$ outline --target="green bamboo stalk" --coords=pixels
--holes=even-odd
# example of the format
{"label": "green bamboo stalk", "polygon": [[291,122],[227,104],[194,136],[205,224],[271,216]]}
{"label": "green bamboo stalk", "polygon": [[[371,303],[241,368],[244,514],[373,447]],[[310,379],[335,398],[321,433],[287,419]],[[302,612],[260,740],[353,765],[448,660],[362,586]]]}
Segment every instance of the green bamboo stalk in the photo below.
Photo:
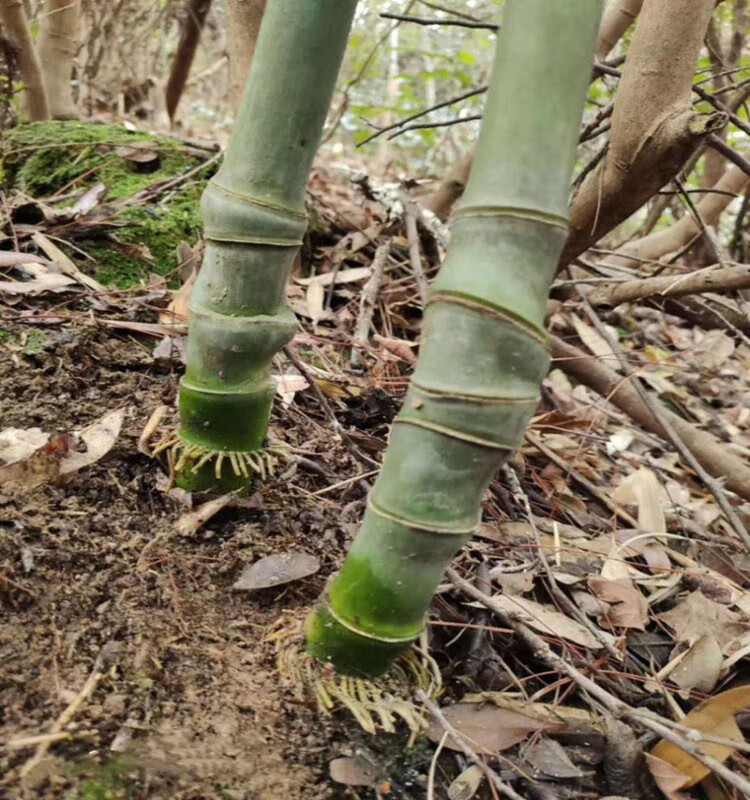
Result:
{"label": "green bamboo stalk", "polygon": [[284,287],[307,225],[304,200],[308,175],[322,132],[357,0],[275,0],[268,2],[238,119],[221,167],[206,189],[201,202],[206,250],[203,266],[190,299],[186,374],[182,380],[179,399],[181,427],[177,438],[162,443],[161,450],[170,450],[178,484],[187,489],[226,491],[246,485],[256,471],[264,475],[270,464],[264,445],[274,390],[270,380],[271,357],[292,338],[296,327],[294,315],[284,302]]}
{"label": "green bamboo stalk", "polygon": [[363,525],[342,568],[306,625],[308,652],[345,673],[376,677],[422,632],[429,603],[449,561],[478,525],[482,495],[498,468],[519,444],[539,398],[539,388],[550,360],[543,324],[548,291],[567,232],[568,194],[602,0],[507,0],[479,142],[469,182],[456,215],[451,249],[429,296],[419,363],[401,411],[395,420],[383,469],[371,493]]}

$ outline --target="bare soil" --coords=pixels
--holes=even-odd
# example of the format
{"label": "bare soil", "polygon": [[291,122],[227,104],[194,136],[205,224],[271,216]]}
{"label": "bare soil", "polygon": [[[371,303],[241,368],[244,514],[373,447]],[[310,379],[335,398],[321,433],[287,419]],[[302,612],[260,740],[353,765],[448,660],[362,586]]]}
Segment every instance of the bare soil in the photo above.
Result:
{"label": "bare soil", "polygon": [[[0,362],[0,393],[4,406],[3,426],[66,432],[82,427],[113,408],[127,406],[126,424],[113,449],[103,460],[63,482],[0,498],[0,741],[46,732],[104,658],[105,676],[68,725],[69,739],[56,744],[22,779],[23,766],[34,756],[35,747],[0,749],[0,797],[243,798],[265,800],[345,797],[327,778],[328,760],[348,751],[348,738],[362,736],[347,723],[327,722],[305,706],[291,703],[280,688],[267,633],[283,611],[309,608],[341,556],[361,508],[362,488],[352,487],[350,507],[331,513],[332,502],[308,494],[328,481],[302,469],[294,480],[266,482],[250,499],[223,510],[193,536],[177,536],[174,523],[186,509],[177,493],[165,493],[165,477],[157,464],[137,450],[137,440],[153,408],[174,401],[178,378],[172,363],[155,360],[147,347],[130,335],[97,326],[47,329],[48,349],[34,355],[7,351]],[[251,595],[230,590],[241,570],[262,555],[298,549],[318,556],[324,566],[320,573],[296,584]],[[296,443],[333,471],[349,458],[314,422],[295,419]],[[23,342],[29,327],[8,328],[12,340]],[[277,418],[274,432],[282,436],[283,418]]]}

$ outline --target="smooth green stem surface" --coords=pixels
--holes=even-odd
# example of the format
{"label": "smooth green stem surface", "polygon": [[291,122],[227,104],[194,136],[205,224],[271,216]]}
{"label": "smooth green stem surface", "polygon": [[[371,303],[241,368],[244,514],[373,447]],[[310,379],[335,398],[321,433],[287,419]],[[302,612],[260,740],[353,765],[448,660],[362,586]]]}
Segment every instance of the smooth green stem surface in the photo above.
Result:
{"label": "smooth green stem surface", "polygon": [[[304,200],[308,175],[322,132],[357,0],[274,0],[267,5],[241,108],[222,166],[207,187],[201,202],[207,253],[190,301],[186,374],[181,383],[179,403],[182,423],[179,436],[188,446],[197,445],[211,451],[255,451],[263,448],[274,390],[270,381],[271,357],[292,338],[296,327],[294,316],[285,304],[284,287],[307,225]],[[226,489],[235,477],[228,471],[225,479],[211,480],[209,465],[201,472],[210,485],[202,488]],[[194,485],[190,460],[177,476],[178,483]]]}
{"label": "smooth green stem surface", "polygon": [[519,444],[538,402],[540,383],[548,368],[549,357],[543,325],[547,294],[566,235],[568,193],[602,0],[507,0],[474,166],[457,214],[450,252],[431,290],[425,317],[420,359],[402,409],[395,421],[383,468],[371,494],[363,525],[341,570],[307,624],[308,651],[345,672],[375,677],[420,634],[431,598],[447,564],[479,523],[481,498],[498,467]]}

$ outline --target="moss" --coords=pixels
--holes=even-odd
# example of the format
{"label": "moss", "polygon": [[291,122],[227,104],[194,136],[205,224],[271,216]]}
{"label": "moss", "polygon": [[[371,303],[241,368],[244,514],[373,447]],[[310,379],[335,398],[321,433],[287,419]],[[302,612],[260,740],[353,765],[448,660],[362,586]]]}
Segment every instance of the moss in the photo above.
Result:
{"label": "moss", "polygon": [[126,800],[136,794],[141,794],[137,790],[137,779],[133,780],[133,773],[137,774],[138,770],[126,759],[115,756],[100,764],[69,764],[69,772],[74,779],[78,779],[77,784],[69,796],[78,800]]}
{"label": "moss", "polygon": [[[28,123],[9,130],[0,144],[0,184],[7,189],[17,189],[35,198],[49,197],[72,185],[70,190],[81,190],[101,181],[107,188],[106,202],[121,201],[158,182],[177,176],[202,163],[194,151],[179,141],[117,126],[75,121]],[[91,257],[88,261],[74,251],[69,253],[82,269],[93,275],[102,283],[127,288],[146,278],[149,273],[167,274],[178,266],[175,247],[182,241],[195,242],[200,232],[199,199],[212,169],[206,168],[189,180],[145,205],[124,207],[111,219],[123,226],[108,236],[78,239],[75,244]],[[120,148],[138,146],[158,153],[159,160],[153,171],[143,173],[141,166],[128,158]]]}

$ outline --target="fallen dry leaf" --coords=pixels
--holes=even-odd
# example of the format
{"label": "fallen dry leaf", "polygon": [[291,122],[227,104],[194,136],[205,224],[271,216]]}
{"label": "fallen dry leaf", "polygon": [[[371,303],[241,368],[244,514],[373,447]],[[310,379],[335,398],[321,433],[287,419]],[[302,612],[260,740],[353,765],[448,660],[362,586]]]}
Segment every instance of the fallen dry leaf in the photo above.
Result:
{"label": "fallen dry leaf", "polygon": [[0,251],[0,268],[7,267],[20,266],[31,263],[44,264],[50,264],[51,262],[44,258],[37,255],[17,252],[15,251]]}
{"label": "fallen dry leaf", "polygon": [[620,578],[616,580],[609,580],[599,577],[591,577],[588,583],[599,601],[611,604],[606,617],[613,627],[631,628],[645,630],[649,616],[649,606],[645,597],[629,578]]}
{"label": "fallen dry leaf", "polygon": [[309,285],[307,289],[305,297],[307,308],[307,314],[312,321],[315,326],[325,314],[324,306],[325,294],[324,286],[321,283],[317,282]]}
{"label": "fallen dry leaf", "polygon": [[59,270],[66,275],[95,292],[101,292],[105,291],[105,287],[93,278],[82,272],[69,257],[46,236],[38,230],[31,237],[33,241],[52,261]]}
{"label": "fallen dry leaf", "polygon": [[718,682],[722,668],[723,654],[712,632],[707,632],[692,645],[685,656],[668,675],[671,681],[684,689],[694,689],[706,693],[710,693]]}
{"label": "fallen dry leaf", "polygon": [[586,347],[596,356],[604,360],[607,365],[614,369],[618,369],[618,360],[610,345],[604,337],[593,327],[585,323],[576,314],[570,314],[570,319],[579,337]]}
{"label": "fallen dry leaf", "polygon": [[63,290],[76,283],[73,279],[67,276],[57,272],[47,272],[47,273],[33,280],[25,281],[4,281],[0,282],[0,293],[11,295],[34,295],[46,292],[55,292]]}
{"label": "fallen dry leaf", "polygon": [[[448,721],[469,746],[481,753],[490,754],[500,752],[526,739],[529,734],[564,727],[562,723],[526,716],[516,711],[489,705],[461,702],[441,710]],[[429,724],[427,735],[433,742],[438,742],[443,738],[444,728],[434,718]],[[449,735],[444,746],[460,752],[460,747]]]}
{"label": "fallen dry leaf", "polygon": [[646,761],[650,772],[656,783],[659,788],[669,800],[687,800],[687,796],[678,790],[685,785],[686,776],[669,763],[660,759],[651,754],[646,754]]}
{"label": "fallen dry leaf", "polygon": [[709,632],[714,636],[719,646],[725,654],[731,651],[731,644],[741,638],[748,630],[747,624],[743,623],[740,615],[721,604],[708,598],[700,591],[696,590],[683,599],[669,611],[659,614],[657,618],[674,628],[676,640],[692,642]]}
{"label": "fallen dry leaf", "polygon": [[[111,449],[119,434],[126,409],[122,408],[108,413],[87,427],[72,434],[58,434],[48,438],[43,445],[32,451],[20,443],[19,434],[15,436],[16,444],[8,446],[19,452],[25,451],[24,456],[0,468],[0,484],[17,484],[23,491],[57,480],[63,476],[73,473],[98,461]],[[40,443],[45,435],[40,431],[32,435]]]}
{"label": "fallen dry leaf", "polygon": [[167,324],[183,322],[187,321],[189,303],[198,274],[198,270],[196,267],[192,272],[187,279],[175,293],[172,298],[165,311],[161,312],[159,316],[159,322],[163,324]]}
{"label": "fallen dry leaf", "polygon": [[44,432],[39,428],[24,429],[14,428],[8,428],[0,432],[0,460],[7,464],[22,460],[26,458],[43,446],[49,441],[50,435]]}
{"label": "fallen dry leaf", "polygon": [[180,516],[175,525],[179,534],[186,536],[191,535],[222,509],[235,497],[236,493],[229,493],[215,498],[188,512]]}
{"label": "fallen dry leaf", "polygon": [[652,470],[644,467],[626,477],[615,490],[613,497],[615,502],[625,505],[638,505],[638,523],[641,531],[652,533],[666,532],[666,525],[664,509],[670,505],[670,500],[655,474]]}
{"label": "fallen dry leaf", "polygon": [[329,774],[333,781],[350,786],[366,786],[372,788],[379,786],[380,782],[377,768],[361,756],[357,755],[353,757],[345,757],[334,759],[329,763]]}
{"label": "fallen dry leaf", "polygon": [[165,336],[163,340],[153,349],[152,354],[154,358],[179,361],[184,364],[186,363],[186,358],[187,338],[183,336]]}
{"label": "fallen dry leaf", "polygon": [[122,329],[153,336],[161,338],[166,335],[187,334],[187,325],[182,323],[166,324],[151,323],[126,320],[117,320],[113,319],[97,318],[96,323],[109,327],[118,329]]}
{"label": "fallen dry leaf", "polygon": [[504,595],[513,596],[521,595],[532,591],[534,587],[534,575],[526,573],[503,573],[490,570],[490,578],[499,585],[502,590]]}
{"label": "fallen dry leaf", "polygon": [[597,650],[604,647],[586,627],[550,607],[541,604],[535,601],[521,597],[508,597],[504,595],[495,595],[494,599],[503,609],[507,613],[518,617],[533,629],[546,635],[566,639],[587,648]]}
{"label": "fallen dry leaf", "polygon": [[295,283],[305,286],[310,286],[317,285],[321,287],[329,286],[333,283],[338,284],[344,284],[359,281],[370,277],[373,270],[369,267],[359,267],[355,268],[333,271],[321,275],[305,278],[295,278]]}
{"label": "fallen dry leaf", "polygon": [[97,182],[86,191],[76,201],[71,209],[74,214],[86,214],[98,205],[100,201],[107,192],[107,187],[101,182]]}
{"label": "fallen dry leaf", "polygon": [[[690,712],[680,723],[696,731],[742,742],[744,738],[734,718],[735,714],[750,708],[750,686],[742,686],[721,693],[709,699]],[[689,788],[710,774],[711,770],[671,742],[662,739],[651,751],[651,755],[665,762],[684,776],[684,783],[673,788],[678,789]],[[723,763],[734,751],[732,747],[704,741],[697,741],[695,747]]]}
{"label": "fallen dry leaf", "polygon": [[525,751],[524,760],[537,770],[547,776],[560,779],[582,778],[583,773],[578,767],[574,765],[561,743],[545,737],[542,737]]}
{"label": "fallen dry leaf", "polygon": [[320,562],[316,557],[309,554],[298,552],[288,552],[281,554],[275,554],[262,558],[246,569],[231,588],[238,590],[253,591],[286,584],[309,576],[317,572],[320,568]]}
{"label": "fallen dry leaf", "polygon": [[698,357],[699,364],[706,369],[711,370],[717,370],[734,353],[735,347],[735,341],[723,331],[716,329],[706,333],[701,339],[696,349],[696,353]]}
{"label": "fallen dry leaf", "polygon": [[110,451],[119,435],[125,414],[125,408],[120,408],[106,414],[90,425],[74,434],[74,447],[84,443],[85,451],[73,449],[62,459],[60,466],[60,475],[73,473],[98,461]]}
{"label": "fallen dry leaf", "polygon": [[474,764],[462,771],[460,775],[454,779],[447,790],[448,800],[471,800],[475,795],[484,778],[485,774],[481,766]]}
{"label": "fallen dry leaf", "polygon": [[308,382],[296,369],[292,372],[287,372],[279,374],[272,374],[271,379],[276,385],[277,392],[284,406],[287,407],[292,403],[296,392],[304,390],[310,386]]}
{"label": "fallen dry leaf", "polygon": [[642,549],[642,554],[652,573],[663,572],[669,572],[671,569],[671,562],[665,548],[661,543],[650,540],[648,540]]}
{"label": "fallen dry leaf", "polygon": [[375,334],[373,338],[379,344],[387,351],[412,365],[417,365],[417,358],[412,349],[415,345],[415,343],[404,340],[383,336],[379,334]]}
{"label": "fallen dry leaf", "polygon": [[634,432],[628,429],[620,429],[610,436],[605,445],[606,452],[611,456],[617,453],[626,451],[635,440],[635,436]]}
{"label": "fallen dry leaf", "polygon": [[72,437],[64,434],[59,434],[51,437],[47,443],[24,458],[0,467],[0,486],[13,485],[20,491],[25,491],[59,479],[61,461],[69,450],[72,442]]}
{"label": "fallen dry leaf", "polygon": [[491,691],[486,691],[481,693],[469,694],[463,698],[463,702],[484,704],[490,702],[500,708],[516,712],[528,717],[562,726],[560,729],[568,733],[574,732],[582,736],[603,735],[607,730],[606,725],[601,717],[586,709],[563,705],[532,702],[512,697],[503,692]]}

